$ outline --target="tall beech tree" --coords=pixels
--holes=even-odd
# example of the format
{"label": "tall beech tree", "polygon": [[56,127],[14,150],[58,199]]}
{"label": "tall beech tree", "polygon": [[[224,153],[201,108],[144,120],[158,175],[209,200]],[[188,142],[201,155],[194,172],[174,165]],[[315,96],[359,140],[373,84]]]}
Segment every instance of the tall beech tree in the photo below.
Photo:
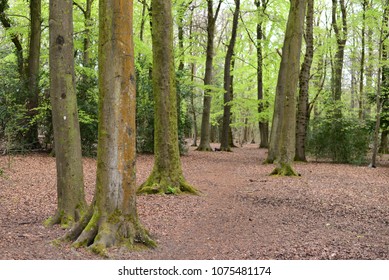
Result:
{"label": "tall beech tree", "polygon": [[[36,109],[39,105],[39,76],[40,62],[41,40],[41,25],[42,21],[41,12],[41,0],[30,0],[30,15],[31,25],[30,30],[29,51],[27,69],[27,89],[28,93],[27,102],[27,107],[30,120],[37,114]],[[26,134],[26,140],[28,143],[32,143],[35,147],[39,146],[38,137],[38,126],[35,122],[34,124],[30,126]]]}
{"label": "tall beech tree", "polygon": [[307,10],[306,21],[305,36],[306,48],[305,53],[304,60],[302,64],[299,79],[299,92],[297,109],[296,132],[296,149],[295,160],[300,161],[306,161],[305,148],[307,133],[308,129],[309,115],[309,90],[310,72],[313,59],[314,51],[313,33],[314,11],[314,0],[307,0]]}
{"label": "tall beech tree", "polygon": [[386,0],[383,7],[383,12],[381,29],[378,48],[378,62],[377,86],[376,101],[376,120],[374,133],[373,140],[373,144],[371,160],[369,167],[376,167],[376,160],[378,149],[379,133],[381,122],[381,110],[385,101],[386,96],[388,93],[388,77],[389,73],[388,60],[389,20],[389,0]]}
{"label": "tall beech tree", "polygon": [[207,37],[206,58],[206,62],[204,78],[204,84],[205,88],[203,104],[203,111],[202,115],[201,128],[200,143],[197,149],[199,151],[212,151],[210,144],[210,137],[211,132],[210,123],[211,105],[212,99],[209,88],[212,84],[213,72],[214,43],[215,35],[216,21],[218,17],[223,0],[219,0],[218,5],[214,13],[213,0],[207,0]]}
{"label": "tall beech tree", "polygon": [[82,219],[65,237],[71,240],[75,240],[74,246],[89,246],[95,253],[106,254],[105,248],[116,245],[124,245],[131,248],[138,243],[150,246],[155,245],[144,228],[140,224],[136,209],[136,174],[135,170],[136,152],[136,136],[135,117],[136,95],[133,37],[133,0],[100,0],[99,6],[99,121],[97,171],[96,190],[94,200],[87,213]]}
{"label": "tall beech tree", "polygon": [[[257,9],[258,19],[256,27],[256,39],[257,63],[257,95],[259,103],[258,106],[258,113],[260,114],[264,111],[265,107],[264,101],[263,82],[263,42],[264,36],[263,23],[266,10],[269,0],[254,0],[254,3]],[[269,126],[267,121],[261,120],[259,121],[260,141],[260,148],[268,148],[269,144]]]}
{"label": "tall beech tree", "polygon": [[291,0],[289,14],[286,29],[284,43],[282,50],[282,57],[278,77],[275,102],[274,108],[273,123],[271,131],[271,135],[269,151],[267,161],[276,163],[276,167],[271,174],[291,176],[297,175],[292,166],[294,158],[295,152],[296,110],[296,93],[299,79],[300,57],[306,7],[306,0]]}
{"label": "tall beech tree", "polygon": [[64,226],[68,226],[80,219],[86,207],[84,195],[83,172],[81,153],[81,145],[75,85],[74,65],[73,34],[73,25],[72,0],[67,0],[61,1],[51,0],[49,8],[49,31],[50,43],[49,58],[50,66],[50,93],[52,108],[52,118],[54,133],[55,149],[57,173],[57,196],[58,204],[57,212],[54,217],[49,220],[49,224],[54,224],[59,223]]}
{"label": "tall beech tree", "polygon": [[[333,67],[332,84],[332,88],[333,100],[336,102],[341,100],[342,92],[342,75],[343,69],[345,48],[347,40],[348,31],[347,18],[347,14],[346,5],[344,0],[332,0],[332,27],[334,31],[336,39],[337,47],[335,55]],[[340,115],[340,108],[336,108],[336,112]],[[339,20],[339,13],[342,16]],[[340,7],[340,13],[338,12]]]}
{"label": "tall beech tree", "polygon": [[179,152],[178,135],[177,112],[177,103],[173,46],[173,31],[172,8],[170,0],[152,0],[152,32],[153,64],[152,75],[155,110],[154,133],[154,149],[155,157],[153,169],[148,179],[138,188],[138,193],[176,193],[183,192],[198,193],[195,189],[187,183],[183,175]]}
{"label": "tall beech tree", "polygon": [[220,150],[225,151],[231,151],[232,134],[230,126],[231,112],[231,102],[233,97],[232,88],[233,84],[232,83],[233,77],[232,79],[231,71],[233,56],[237,33],[238,23],[240,11],[240,0],[235,0],[235,8],[233,16],[232,28],[230,42],[229,42],[225,59],[224,72],[224,102],[223,121],[221,137],[221,141]]}

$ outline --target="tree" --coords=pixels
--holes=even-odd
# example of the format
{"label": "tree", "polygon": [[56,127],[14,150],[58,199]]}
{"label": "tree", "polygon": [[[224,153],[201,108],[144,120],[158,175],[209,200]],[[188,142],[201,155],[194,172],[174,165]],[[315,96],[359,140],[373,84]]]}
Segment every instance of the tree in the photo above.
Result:
{"label": "tree", "polygon": [[234,49],[236,40],[238,24],[240,9],[240,0],[235,0],[235,11],[234,9],[232,28],[231,36],[226,55],[225,59],[224,72],[224,103],[223,122],[221,140],[220,150],[225,151],[231,151],[230,144],[230,140],[232,140],[232,132],[229,136],[230,128],[231,105],[230,103],[232,100],[232,82],[231,69],[234,52]]}
{"label": "tree", "polygon": [[[24,144],[30,145],[31,148],[35,148],[39,146],[38,137],[38,127],[36,122],[31,122],[37,113],[39,89],[39,75],[40,61],[41,39],[41,0],[30,0],[29,8],[30,12],[30,24],[28,57],[26,62],[24,56],[23,40],[18,33],[11,31],[11,39],[15,47],[15,52],[17,59],[18,70],[21,88],[27,93],[24,97],[19,93],[19,99],[24,100],[20,103],[26,103],[26,114],[25,119],[21,125],[27,127],[23,134],[23,138]],[[0,0],[0,21],[6,30],[12,30],[11,19],[5,14],[5,10],[9,8],[8,0]]]}
{"label": "tree", "polygon": [[210,89],[206,87],[212,86],[213,67],[214,47],[215,29],[216,21],[218,17],[221,5],[223,0],[219,0],[219,2],[216,10],[214,14],[213,0],[207,0],[207,21],[207,36],[206,59],[206,64],[204,78],[204,84],[205,88],[203,104],[203,109],[201,127],[201,132],[200,143],[197,149],[199,151],[212,151],[212,148],[210,146],[210,122],[211,104],[212,98],[210,94]]}
{"label": "tree", "polygon": [[97,169],[96,191],[93,202],[87,213],[75,227],[66,235],[67,239],[75,241],[73,246],[89,246],[94,252],[104,255],[106,254],[106,248],[115,245],[123,245],[132,247],[138,243],[150,246],[156,246],[140,223],[136,209],[136,174],[135,170],[136,152],[135,144],[136,140],[135,114],[136,96],[136,90],[132,25],[133,21],[133,0],[100,0],[99,25],[99,121]]}
{"label": "tree", "polygon": [[278,77],[276,92],[276,96],[274,108],[273,123],[271,133],[270,146],[267,161],[276,163],[276,167],[272,174],[285,175],[297,175],[292,166],[295,153],[296,109],[296,103],[295,96],[297,89],[299,74],[300,56],[305,15],[306,5],[306,0],[291,0],[288,20],[286,28],[284,43],[282,50],[282,57]]}
{"label": "tree", "polygon": [[306,48],[303,64],[302,63],[299,79],[299,92],[297,113],[296,132],[296,149],[295,160],[300,161],[306,161],[305,148],[306,139],[307,135],[309,118],[309,90],[310,72],[313,59],[314,50],[313,37],[313,28],[314,6],[314,0],[307,0],[307,8],[305,36]]}
{"label": "tree", "polygon": [[89,67],[90,65],[90,49],[91,43],[90,36],[91,38],[92,20],[92,7],[94,0],[86,0],[85,7],[84,7],[77,2],[73,0],[73,4],[78,7],[81,11],[83,13],[85,22],[84,23],[85,28],[84,32],[83,45],[83,66],[85,67]]}
{"label": "tree", "polygon": [[373,141],[373,146],[370,167],[376,167],[376,159],[378,147],[378,138],[380,126],[381,118],[380,114],[381,114],[382,105],[385,100],[386,96],[384,95],[388,94],[388,78],[389,68],[387,64],[388,60],[388,46],[387,41],[389,37],[389,0],[386,0],[383,9],[382,23],[378,47],[379,51],[378,57],[379,61],[377,80],[376,108],[376,121],[374,134]]}
{"label": "tree", "polygon": [[[31,119],[37,114],[36,109],[39,105],[39,77],[40,61],[41,39],[41,0],[30,0],[30,16],[31,24],[30,33],[29,52],[27,70],[27,84],[28,92],[27,105],[28,113]],[[38,137],[38,126],[36,121],[29,129],[26,134],[26,139],[27,143],[31,143],[35,146],[39,146]]]}
{"label": "tree", "polygon": [[[10,36],[13,44],[14,44],[15,48],[15,53],[17,58],[17,62],[18,70],[21,80],[23,80],[24,74],[24,63],[23,48],[22,43],[20,39],[18,34],[14,32],[12,32]],[[9,7],[8,0],[0,0],[0,20],[3,26],[6,30],[8,30],[12,27],[10,18],[5,14],[5,12]]]}
{"label": "tree", "polygon": [[[336,102],[341,100],[342,92],[342,77],[344,57],[344,53],[348,34],[347,17],[346,5],[344,0],[332,0],[332,27],[335,33],[337,47],[334,60],[334,67],[332,79],[332,86],[333,100]],[[338,15],[338,1],[340,5],[341,17],[341,22],[339,22]],[[337,114],[340,114],[340,108],[336,109]]]}
{"label": "tree", "polygon": [[80,219],[86,207],[84,195],[83,175],[80,134],[77,107],[75,84],[73,49],[73,27],[72,0],[67,0],[61,1],[51,0],[49,8],[50,10],[49,21],[50,43],[50,93],[52,108],[52,117],[54,133],[55,149],[57,172],[57,194],[58,204],[57,212],[54,217],[49,220],[49,224],[54,224],[59,223],[64,226],[68,226]]}
{"label": "tree", "polygon": [[[257,94],[259,102],[258,107],[258,113],[261,114],[265,108],[264,104],[263,83],[263,43],[262,41],[264,36],[263,25],[263,19],[269,0],[254,0],[254,3],[257,8],[258,18],[256,29],[256,36],[257,42],[256,40],[257,58]],[[259,120],[260,142],[260,148],[268,148],[269,144],[269,135],[268,137],[269,131],[268,122],[263,120]]]}
{"label": "tree", "polygon": [[171,4],[171,0],[153,0],[152,5],[152,24],[153,68],[152,72],[153,84],[155,121],[154,122],[154,167],[148,179],[138,188],[138,193],[176,193],[183,192],[198,193],[195,189],[186,182],[183,175],[179,151],[178,137],[177,108],[173,46],[173,28]]}

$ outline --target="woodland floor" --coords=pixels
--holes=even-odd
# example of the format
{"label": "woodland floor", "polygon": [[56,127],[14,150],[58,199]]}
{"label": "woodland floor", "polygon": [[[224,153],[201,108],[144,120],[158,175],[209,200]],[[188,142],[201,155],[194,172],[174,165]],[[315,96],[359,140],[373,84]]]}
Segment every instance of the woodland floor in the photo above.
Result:
{"label": "woodland floor", "polygon": [[[188,181],[203,193],[199,196],[184,195],[180,196],[138,196],[138,209],[141,221],[158,243],[157,249],[132,252],[118,248],[109,249],[109,256],[113,259],[389,259],[389,166],[387,160],[382,160],[380,167],[373,169],[367,167],[313,162],[296,164],[295,168],[302,176],[292,178],[268,176],[274,166],[262,164],[267,151],[258,149],[256,145],[247,145],[242,148],[234,149],[233,153],[221,152],[208,153],[195,151],[191,148],[188,155],[182,157],[184,172]],[[0,259],[96,259],[101,258],[84,249],[74,249],[68,244],[54,245],[53,240],[63,235],[66,231],[58,227],[46,228],[42,223],[56,210],[55,159],[46,155],[35,154],[23,156],[0,156],[0,169],[4,170],[0,178]],[[94,190],[95,172],[95,159],[84,159],[84,167],[87,197],[90,202]],[[144,181],[152,168],[153,159],[152,155],[139,155],[137,168],[138,183]]]}

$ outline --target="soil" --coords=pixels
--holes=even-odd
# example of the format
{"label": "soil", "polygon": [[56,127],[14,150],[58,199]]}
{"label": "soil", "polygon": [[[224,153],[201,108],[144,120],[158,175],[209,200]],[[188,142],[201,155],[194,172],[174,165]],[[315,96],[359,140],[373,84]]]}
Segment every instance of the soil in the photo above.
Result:
{"label": "soil", "polygon": [[[156,249],[132,252],[122,248],[109,248],[109,257],[113,259],[389,259],[389,168],[386,160],[377,168],[326,163],[322,162],[296,163],[294,168],[302,175],[298,177],[280,177],[267,175],[273,170],[273,165],[263,165],[267,152],[253,144],[227,152],[198,152],[191,148],[187,156],[182,157],[184,173],[188,181],[202,192],[200,196],[186,195],[157,195],[139,196],[137,200],[140,219],[159,245]],[[98,259],[102,258],[85,249],[74,249],[67,243],[52,242],[63,235],[67,231],[57,226],[48,228],[43,225],[44,221],[56,211],[55,159],[47,155],[33,154],[0,157],[0,252],[0,259]],[[84,168],[87,199],[91,201],[94,189],[96,161],[88,158],[84,160]],[[139,155],[137,166],[138,183],[144,181],[152,169],[153,155]]]}

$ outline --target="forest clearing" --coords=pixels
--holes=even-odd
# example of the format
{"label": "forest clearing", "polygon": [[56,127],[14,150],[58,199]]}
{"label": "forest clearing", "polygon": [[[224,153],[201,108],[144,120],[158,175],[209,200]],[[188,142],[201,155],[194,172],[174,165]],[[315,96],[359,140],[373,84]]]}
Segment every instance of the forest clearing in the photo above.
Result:
{"label": "forest clearing", "polygon": [[[258,149],[257,143],[234,149],[232,153],[223,152],[203,153],[190,149],[188,155],[182,157],[183,170],[186,177],[201,193],[200,195],[141,195],[137,197],[137,208],[140,219],[158,245],[155,249],[147,249],[139,251],[130,251],[124,248],[114,247],[108,249],[109,258],[116,259],[351,259],[389,259],[389,253],[389,176],[387,159],[381,161],[378,168],[318,162],[296,163],[295,168],[302,176],[294,177],[268,176],[274,166],[262,164],[266,156],[266,149]],[[55,158],[43,154],[0,156],[0,167],[5,171],[0,177],[0,245],[1,259],[98,259],[103,258],[84,248],[77,249],[70,247],[71,243],[57,244],[54,240],[64,235],[65,231],[58,226],[46,227],[42,224],[56,210]],[[88,202],[92,199],[95,183],[96,160],[84,158],[85,189]],[[137,159],[137,182],[143,182],[151,172],[153,155],[139,155]]]}

